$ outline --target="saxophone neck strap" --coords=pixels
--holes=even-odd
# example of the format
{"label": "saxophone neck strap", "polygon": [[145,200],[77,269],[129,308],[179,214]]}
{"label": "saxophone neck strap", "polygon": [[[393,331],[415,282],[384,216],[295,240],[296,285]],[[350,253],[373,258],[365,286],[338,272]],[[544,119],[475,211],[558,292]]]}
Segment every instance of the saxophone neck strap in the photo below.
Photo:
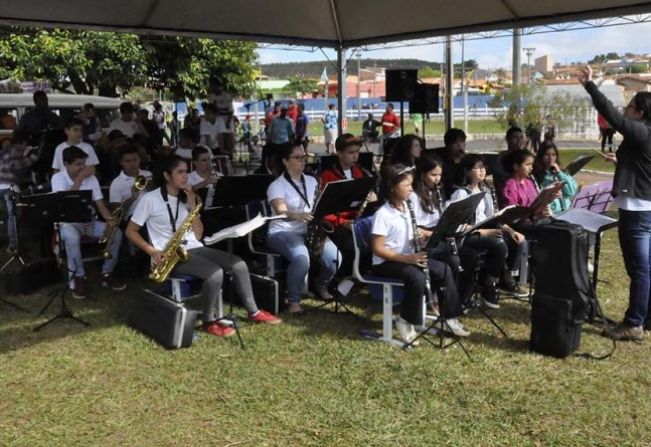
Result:
{"label": "saxophone neck strap", "polygon": [[179,209],[180,199],[178,196],[177,198],[175,214],[171,213],[173,212],[169,203],[167,191],[165,186],[161,186],[161,195],[166,205],[170,222],[171,227],[172,229],[172,233],[176,233],[176,222],[178,218],[179,214]]}
{"label": "saxophone neck strap", "polygon": [[310,201],[309,203],[306,185],[305,176],[301,173],[301,183],[303,191],[302,192],[290,176],[286,170],[283,175],[285,179],[299,195],[303,199],[306,204],[308,208],[311,208]]}

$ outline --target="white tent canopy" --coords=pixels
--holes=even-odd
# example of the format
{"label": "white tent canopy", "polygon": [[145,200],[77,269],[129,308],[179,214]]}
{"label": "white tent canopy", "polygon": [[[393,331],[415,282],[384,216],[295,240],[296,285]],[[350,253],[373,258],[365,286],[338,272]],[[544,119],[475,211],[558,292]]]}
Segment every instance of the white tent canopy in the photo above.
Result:
{"label": "white tent canopy", "polygon": [[555,23],[651,12],[651,2],[638,2],[627,0],[584,0],[578,1],[556,0],[462,0],[454,2],[443,0],[223,0],[194,0],[187,2],[174,0],[86,0],[77,2],[68,0],[3,0],[0,4],[0,24],[121,31],[145,34],[199,36],[340,48],[418,38]]}

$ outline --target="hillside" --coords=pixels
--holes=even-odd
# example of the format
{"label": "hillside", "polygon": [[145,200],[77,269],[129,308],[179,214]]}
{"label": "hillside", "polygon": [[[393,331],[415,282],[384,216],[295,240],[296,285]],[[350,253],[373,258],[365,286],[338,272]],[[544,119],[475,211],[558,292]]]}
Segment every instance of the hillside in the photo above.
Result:
{"label": "hillside", "polygon": [[[333,75],[335,71],[333,62],[325,61],[277,63],[261,65],[262,73],[267,76],[273,79],[285,79],[294,76],[298,76],[312,78],[320,78],[325,65],[329,75]],[[362,59],[361,64],[362,68],[375,66],[389,68],[398,68],[419,69],[425,67],[430,67],[436,70],[440,70],[441,63],[414,59]],[[354,59],[349,62],[349,73],[354,75],[357,65]]]}

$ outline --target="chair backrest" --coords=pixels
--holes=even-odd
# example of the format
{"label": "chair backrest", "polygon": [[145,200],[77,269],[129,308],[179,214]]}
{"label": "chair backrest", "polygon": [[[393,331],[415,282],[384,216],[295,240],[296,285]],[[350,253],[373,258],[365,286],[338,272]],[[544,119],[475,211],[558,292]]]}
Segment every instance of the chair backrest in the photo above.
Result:
{"label": "chair backrest", "polygon": [[357,219],[353,224],[352,229],[355,253],[353,267],[353,271],[355,278],[363,282],[362,272],[366,271],[370,263],[370,259],[372,254],[371,247],[371,233],[373,222],[373,216],[368,216]]}
{"label": "chair backrest", "polygon": [[583,187],[579,193],[574,198],[572,206],[574,208],[582,208],[597,213],[601,213],[606,212],[612,200],[612,196],[613,180],[607,180]]}
{"label": "chair backrest", "polygon": [[[249,249],[254,252],[265,251],[270,251],[266,247],[266,238],[268,227],[268,222],[263,225],[249,234],[248,239]],[[250,220],[259,214],[266,217],[272,215],[268,202],[265,200],[256,200],[247,203],[245,207],[246,219]]]}
{"label": "chair backrest", "polygon": [[233,169],[232,164],[230,158],[226,155],[215,155],[212,162],[215,170],[219,173],[226,176],[233,175]]}

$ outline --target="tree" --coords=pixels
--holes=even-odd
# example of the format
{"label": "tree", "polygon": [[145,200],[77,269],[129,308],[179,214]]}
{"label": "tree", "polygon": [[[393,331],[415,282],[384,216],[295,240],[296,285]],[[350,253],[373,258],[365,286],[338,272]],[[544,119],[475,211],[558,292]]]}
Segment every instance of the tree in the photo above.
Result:
{"label": "tree", "polygon": [[421,78],[434,78],[441,77],[441,71],[433,68],[429,66],[427,66],[418,70],[418,77]]}
{"label": "tree", "polygon": [[529,125],[540,126],[547,115],[555,122],[559,129],[570,127],[572,123],[582,118],[585,113],[585,103],[566,92],[549,93],[544,86],[536,85],[519,85],[497,93],[488,105],[493,108],[503,109],[495,112],[495,117],[499,124],[505,129],[512,126],[516,126],[526,129]]}
{"label": "tree", "polygon": [[223,41],[171,37],[154,39],[133,34],[67,30],[50,30],[10,28],[8,32],[0,36],[0,78],[48,80],[53,89],[62,91],[73,89],[76,93],[115,96],[126,93],[135,86],[147,86],[157,89],[168,88],[178,97],[188,96],[192,98],[206,96],[210,86],[219,83],[227,90],[237,95],[253,92],[253,65],[256,61],[255,44],[247,42]]}
{"label": "tree", "polygon": [[254,43],[234,41],[217,41],[209,39],[194,39],[178,37],[171,37],[146,42],[146,50],[149,55],[147,69],[148,83],[157,89],[168,88],[178,98],[189,97],[193,99],[207,96],[212,85],[219,84],[227,91],[235,95],[249,95],[255,90],[254,65],[257,60]]}
{"label": "tree", "polygon": [[53,89],[64,91],[70,88],[81,94],[92,94],[97,90],[101,96],[117,96],[117,89],[126,90],[136,83],[144,81],[145,54],[137,36],[129,34],[68,30],[13,29],[11,33],[0,37],[0,66],[5,67],[5,73],[16,79],[48,80]]}
{"label": "tree", "polygon": [[644,63],[635,63],[630,66],[629,71],[629,72],[633,74],[646,73],[648,70],[648,65]]}
{"label": "tree", "polygon": [[284,88],[283,86],[283,91],[296,95],[297,93],[302,95],[314,92],[318,90],[318,80],[296,76],[289,78],[289,82]]}

